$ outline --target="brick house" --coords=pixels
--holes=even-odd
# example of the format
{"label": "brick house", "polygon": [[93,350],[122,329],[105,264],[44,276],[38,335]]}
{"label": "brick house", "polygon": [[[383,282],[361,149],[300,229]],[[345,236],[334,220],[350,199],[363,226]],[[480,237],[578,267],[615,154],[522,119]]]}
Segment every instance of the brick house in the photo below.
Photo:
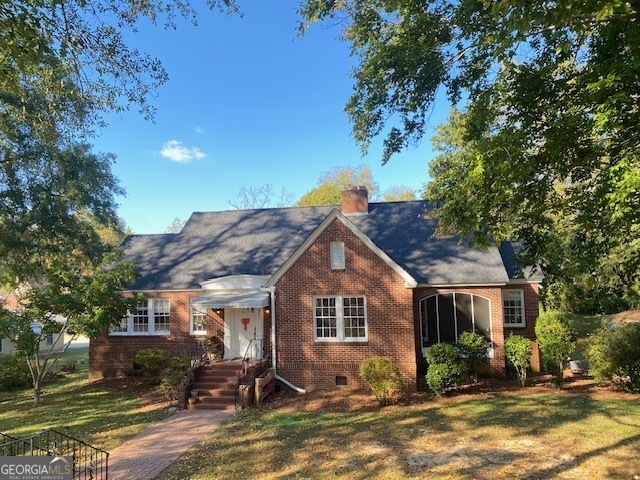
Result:
{"label": "brick house", "polygon": [[357,368],[364,359],[384,354],[399,365],[407,382],[414,386],[422,380],[426,367],[422,354],[426,347],[439,341],[454,341],[463,330],[478,331],[491,340],[490,371],[499,375],[505,373],[504,339],[511,331],[534,339],[533,329],[538,313],[538,294],[542,275],[531,268],[520,269],[513,259],[514,247],[508,243],[486,249],[470,248],[455,237],[434,237],[435,220],[425,219],[427,204],[423,201],[369,203],[366,189],[360,187],[343,192],[342,206],[333,206],[194,213],[179,234],[131,235],[122,243],[126,258],[136,261],[141,277],[125,294],[140,292],[148,299],[111,331],[90,342],[90,373],[93,378],[125,374],[132,370],[136,350],[152,346],[191,356],[204,336],[217,336],[224,345],[224,358],[242,357],[250,345],[260,345],[261,351],[253,353],[271,357],[279,377],[303,389],[361,386]]}

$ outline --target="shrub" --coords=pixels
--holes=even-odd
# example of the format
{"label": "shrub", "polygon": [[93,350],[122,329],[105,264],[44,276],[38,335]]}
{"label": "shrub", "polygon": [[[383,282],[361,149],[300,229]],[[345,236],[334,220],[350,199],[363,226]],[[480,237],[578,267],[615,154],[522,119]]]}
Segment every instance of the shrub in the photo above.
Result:
{"label": "shrub", "polygon": [[180,383],[185,376],[185,371],[171,368],[167,368],[161,372],[161,379],[159,389],[165,396],[171,403],[177,399],[177,390]]}
{"label": "shrub", "polygon": [[0,391],[13,391],[25,389],[31,387],[31,377],[29,369],[25,359],[12,354],[6,355],[0,355]]}
{"label": "shrub", "polygon": [[591,338],[588,345],[587,354],[590,366],[590,372],[597,381],[612,381],[615,388],[632,393],[640,393],[640,324],[636,323],[619,325],[615,329],[605,325],[595,333]]}
{"label": "shrub", "polygon": [[510,334],[508,338],[505,341],[505,355],[507,360],[515,369],[519,383],[524,387],[526,383],[527,374],[527,370],[529,367],[531,354],[532,352],[530,340],[520,335]]}
{"label": "shrub", "polygon": [[135,356],[135,362],[140,368],[142,374],[150,383],[155,384],[159,383],[161,379],[161,372],[170,367],[171,361],[171,356],[169,352],[156,348],[146,348],[138,351]]}
{"label": "shrub", "polygon": [[370,386],[378,402],[383,406],[388,405],[392,400],[394,396],[404,389],[404,385],[399,366],[392,363],[391,360],[385,357],[375,357],[365,360],[360,366],[360,375]]}
{"label": "shrub", "polygon": [[438,343],[426,349],[425,358],[428,364],[426,379],[429,388],[437,394],[441,395],[447,390],[451,388],[457,388],[464,382],[467,372],[466,366],[460,357],[458,349],[453,345],[446,343]]}
{"label": "shrub", "polygon": [[458,338],[457,345],[460,352],[464,357],[464,360],[468,368],[470,378],[475,384],[478,379],[478,372],[481,367],[487,364],[487,353],[492,344],[484,338],[485,337],[477,333],[464,331]]}
{"label": "shrub", "polygon": [[547,311],[540,315],[536,322],[535,332],[542,355],[545,368],[552,376],[553,383],[559,388],[563,385],[563,372],[570,355],[574,352],[576,341],[576,337],[575,332],[565,316],[561,313],[557,311]]}

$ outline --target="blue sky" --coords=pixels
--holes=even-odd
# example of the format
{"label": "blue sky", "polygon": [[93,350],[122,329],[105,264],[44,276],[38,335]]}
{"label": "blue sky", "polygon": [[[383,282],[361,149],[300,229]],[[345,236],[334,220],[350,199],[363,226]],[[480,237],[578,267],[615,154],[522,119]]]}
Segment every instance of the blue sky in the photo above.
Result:
{"label": "blue sky", "polygon": [[[271,183],[277,192],[283,187],[298,199],[317,184],[318,175],[337,166],[368,164],[382,190],[399,183],[420,190],[426,182],[428,163],[433,156],[428,135],[419,146],[395,157],[385,166],[380,165],[380,142],[376,141],[364,159],[353,140],[344,106],[350,95],[353,82],[348,74],[356,61],[348,55],[348,45],[337,40],[339,26],[316,25],[302,38],[296,38],[297,16],[295,2],[263,0],[241,4],[243,18],[201,10],[197,28],[184,21],[176,30],[165,30],[160,27],[142,26],[138,33],[127,35],[128,44],[161,59],[170,78],[153,101],[158,110],[154,123],[146,121],[134,111],[106,117],[109,126],[100,131],[94,142],[97,150],[117,154],[114,171],[128,195],[119,199],[119,213],[135,233],[162,233],[175,217],[185,219],[194,211],[228,210],[240,187]],[[443,101],[430,118],[434,126],[446,118],[449,106]]]}

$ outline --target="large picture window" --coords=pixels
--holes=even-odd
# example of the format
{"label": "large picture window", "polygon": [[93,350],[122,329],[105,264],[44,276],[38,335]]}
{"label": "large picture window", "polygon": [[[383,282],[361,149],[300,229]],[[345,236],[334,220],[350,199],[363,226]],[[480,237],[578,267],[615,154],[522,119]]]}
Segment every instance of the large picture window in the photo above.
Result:
{"label": "large picture window", "polygon": [[445,342],[455,343],[460,334],[465,331],[476,332],[482,335],[488,340],[492,341],[490,301],[486,298],[476,295],[465,293],[447,293],[430,296],[420,301],[420,311],[422,347],[425,348],[436,343]]}
{"label": "large picture window", "polygon": [[157,298],[159,299],[147,299],[137,304],[136,309],[126,317],[122,319],[118,325],[111,327],[110,335],[168,335],[170,332],[170,304],[169,299]]}
{"label": "large picture window", "polygon": [[362,296],[324,296],[314,298],[314,341],[367,341],[366,297]]}
{"label": "large picture window", "polygon": [[524,300],[523,290],[502,290],[504,326],[509,327],[525,327]]}

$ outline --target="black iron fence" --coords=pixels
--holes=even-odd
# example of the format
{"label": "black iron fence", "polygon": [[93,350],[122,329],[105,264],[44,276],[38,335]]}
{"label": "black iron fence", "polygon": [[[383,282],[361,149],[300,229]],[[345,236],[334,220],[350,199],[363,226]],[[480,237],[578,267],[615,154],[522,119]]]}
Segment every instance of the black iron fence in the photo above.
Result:
{"label": "black iron fence", "polygon": [[108,480],[108,452],[92,446],[78,439],[54,430],[47,430],[37,434],[23,438],[17,438],[4,434],[0,434],[1,441],[0,448],[0,456],[68,456],[72,458],[74,479],[89,480]]}

